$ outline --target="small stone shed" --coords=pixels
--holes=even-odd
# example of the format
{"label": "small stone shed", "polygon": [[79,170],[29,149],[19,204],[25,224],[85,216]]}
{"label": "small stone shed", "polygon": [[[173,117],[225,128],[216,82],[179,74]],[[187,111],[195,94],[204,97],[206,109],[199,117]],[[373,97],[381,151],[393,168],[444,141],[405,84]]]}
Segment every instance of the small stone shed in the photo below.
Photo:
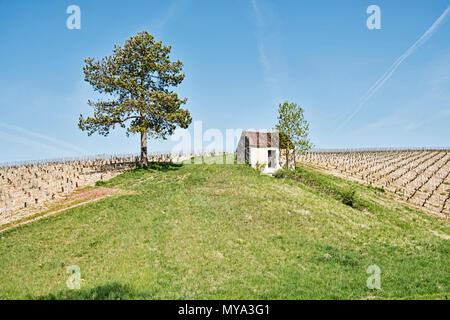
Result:
{"label": "small stone shed", "polygon": [[278,133],[274,132],[248,131],[244,130],[241,135],[236,151],[237,155],[237,162],[241,164],[246,163],[255,168],[259,166],[264,174],[272,174],[280,169],[280,161],[279,142]]}

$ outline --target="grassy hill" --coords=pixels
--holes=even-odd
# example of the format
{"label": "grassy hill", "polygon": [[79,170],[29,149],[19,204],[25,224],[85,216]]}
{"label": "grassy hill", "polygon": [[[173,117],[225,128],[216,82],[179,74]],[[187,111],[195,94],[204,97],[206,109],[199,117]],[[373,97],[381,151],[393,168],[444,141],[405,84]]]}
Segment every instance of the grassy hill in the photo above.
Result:
{"label": "grassy hill", "polygon": [[[0,233],[0,299],[18,298],[147,299],[300,299],[447,298],[450,294],[450,228],[448,222],[408,208],[387,198],[382,191],[370,188],[303,168],[278,179],[261,175],[247,166],[235,165],[153,165],[147,170],[140,169],[127,172],[105,183],[102,187],[119,188],[128,192],[69,210],[63,213]],[[69,291],[66,286],[66,267],[77,264],[81,270],[82,290]],[[376,264],[381,270],[381,290],[369,290],[366,285],[367,267]]]}

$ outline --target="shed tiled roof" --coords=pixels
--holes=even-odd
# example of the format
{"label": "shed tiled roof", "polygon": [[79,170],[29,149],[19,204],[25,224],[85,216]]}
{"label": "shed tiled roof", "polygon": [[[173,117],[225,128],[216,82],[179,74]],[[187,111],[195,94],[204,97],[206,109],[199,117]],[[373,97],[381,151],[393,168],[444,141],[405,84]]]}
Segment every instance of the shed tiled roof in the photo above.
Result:
{"label": "shed tiled roof", "polygon": [[243,135],[247,138],[249,142],[249,146],[252,147],[262,148],[273,147],[278,148],[278,134],[275,132],[270,132],[250,131],[243,131]]}

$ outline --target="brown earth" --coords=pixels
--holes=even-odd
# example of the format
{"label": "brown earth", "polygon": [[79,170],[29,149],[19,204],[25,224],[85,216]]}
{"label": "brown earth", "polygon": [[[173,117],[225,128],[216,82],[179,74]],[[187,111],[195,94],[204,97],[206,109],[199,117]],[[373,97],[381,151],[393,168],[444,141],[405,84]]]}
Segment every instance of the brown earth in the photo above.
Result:
{"label": "brown earth", "polygon": [[4,219],[0,220],[0,233],[18,226],[25,224],[53,215],[63,212],[70,209],[103,199],[107,197],[121,194],[125,194],[129,193],[121,189],[101,187],[97,187],[91,188],[80,189],[62,199],[47,202],[42,208],[34,208],[34,210],[28,210],[17,216],[11,217],[17,219]]}

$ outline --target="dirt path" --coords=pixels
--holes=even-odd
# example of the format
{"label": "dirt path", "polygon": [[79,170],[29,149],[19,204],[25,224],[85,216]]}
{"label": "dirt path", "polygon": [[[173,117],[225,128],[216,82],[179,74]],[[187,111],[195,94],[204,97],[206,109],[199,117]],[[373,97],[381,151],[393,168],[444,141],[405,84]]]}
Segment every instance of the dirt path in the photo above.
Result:
{"label": "dirt path", "polygon": [[127,194],[124,190],[112,188],[98,187],[92,188],[81,189],[69,195],[65,198],[48,204],[47,210],[36,212],[31,212],[25,216],[21,216],[15,219],[13,218],[0,224],[0,233],[22,225],[30,223],[46,217],[60,213],[64,211],[100,200],[112,196],[122,194]]}

